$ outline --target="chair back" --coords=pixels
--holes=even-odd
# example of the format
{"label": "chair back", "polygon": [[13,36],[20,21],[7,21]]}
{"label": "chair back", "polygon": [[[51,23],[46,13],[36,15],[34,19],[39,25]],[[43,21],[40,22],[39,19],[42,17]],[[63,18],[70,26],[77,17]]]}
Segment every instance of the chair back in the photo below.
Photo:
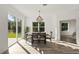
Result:
{"label": "chair back", "polygon": [[41,40],[45,40],[46,38],[46,33],[40,33],[40,38]]}
{"label": "chair back", "polygon": [[32,33],[32,38],[33,40],[37,40],[38,38],[38,33]]}

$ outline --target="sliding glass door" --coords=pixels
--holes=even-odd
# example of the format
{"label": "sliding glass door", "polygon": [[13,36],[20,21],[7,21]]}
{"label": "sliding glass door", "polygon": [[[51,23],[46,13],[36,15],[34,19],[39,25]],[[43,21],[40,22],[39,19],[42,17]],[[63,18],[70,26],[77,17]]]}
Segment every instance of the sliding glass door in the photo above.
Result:
{"label": "sliding glass door", "polygon": [[17,29],[18,27],[17,31],[18,30],[17,34],[18,32],[17,37],[18,35],[18,40],[20,40],[22,36],[21,37],[22,31],[22,20],[20,19],[19,18],[17,22],[18,24]]}
{"label": "sliding glass door", "polygon": [[14,44],[17,40],[16,39],[16,18],[13,16],[8,14],[8,47],[9,47]]}
{"label": "sliding glass door", "polygon": [[21,28],[22,30],[22,20],[18,18],[17,18],[14,16],[8,14],[8,46],[10,46],[14,44],[16,42],[21,39],[21,35],[22,31]]}

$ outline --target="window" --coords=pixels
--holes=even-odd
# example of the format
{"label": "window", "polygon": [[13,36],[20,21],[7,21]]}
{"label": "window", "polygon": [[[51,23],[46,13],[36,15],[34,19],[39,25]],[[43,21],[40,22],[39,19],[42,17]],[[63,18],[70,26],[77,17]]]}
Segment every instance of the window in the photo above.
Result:
{"label": "window", "polygon": [[39,22],[39,30],[40,32],[44,32],[45,31],[45,27],[43,26],[45,26],[44,22]]}
{"label": "window", "polygon": [[33,32],[38,32],[38,22],[33,22]]}
{"label": "window", "polygon": [[33,32],[44,32],[45,30],[45,23],[43,22],[33,22]]}
{"label": "window", "polygon": [[67,31],[68,29],[68,23],[62,23],[61,26],[61,30],[63,31]]}

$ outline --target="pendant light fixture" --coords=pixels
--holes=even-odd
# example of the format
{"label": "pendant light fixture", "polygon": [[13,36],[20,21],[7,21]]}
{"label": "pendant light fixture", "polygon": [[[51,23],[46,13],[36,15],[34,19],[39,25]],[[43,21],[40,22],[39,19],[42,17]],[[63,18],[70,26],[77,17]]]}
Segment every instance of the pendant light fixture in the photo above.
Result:
{"label": "pendant light fixture", "polygon": [[39,14],[36,20],[38,21],[36,22],[42,22],[43,20],[43,19],[40,15],[40,9],[38,12]]}

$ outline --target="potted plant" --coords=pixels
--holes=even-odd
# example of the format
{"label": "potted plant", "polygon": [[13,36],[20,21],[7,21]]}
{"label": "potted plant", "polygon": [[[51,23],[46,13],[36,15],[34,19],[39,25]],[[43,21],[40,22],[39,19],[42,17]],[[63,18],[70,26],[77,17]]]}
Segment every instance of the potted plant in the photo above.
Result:
{"label": "potted plant", "polygon": [[27,26],[25,29],[25,33],[28,33],[30,30],[31,29]]}

